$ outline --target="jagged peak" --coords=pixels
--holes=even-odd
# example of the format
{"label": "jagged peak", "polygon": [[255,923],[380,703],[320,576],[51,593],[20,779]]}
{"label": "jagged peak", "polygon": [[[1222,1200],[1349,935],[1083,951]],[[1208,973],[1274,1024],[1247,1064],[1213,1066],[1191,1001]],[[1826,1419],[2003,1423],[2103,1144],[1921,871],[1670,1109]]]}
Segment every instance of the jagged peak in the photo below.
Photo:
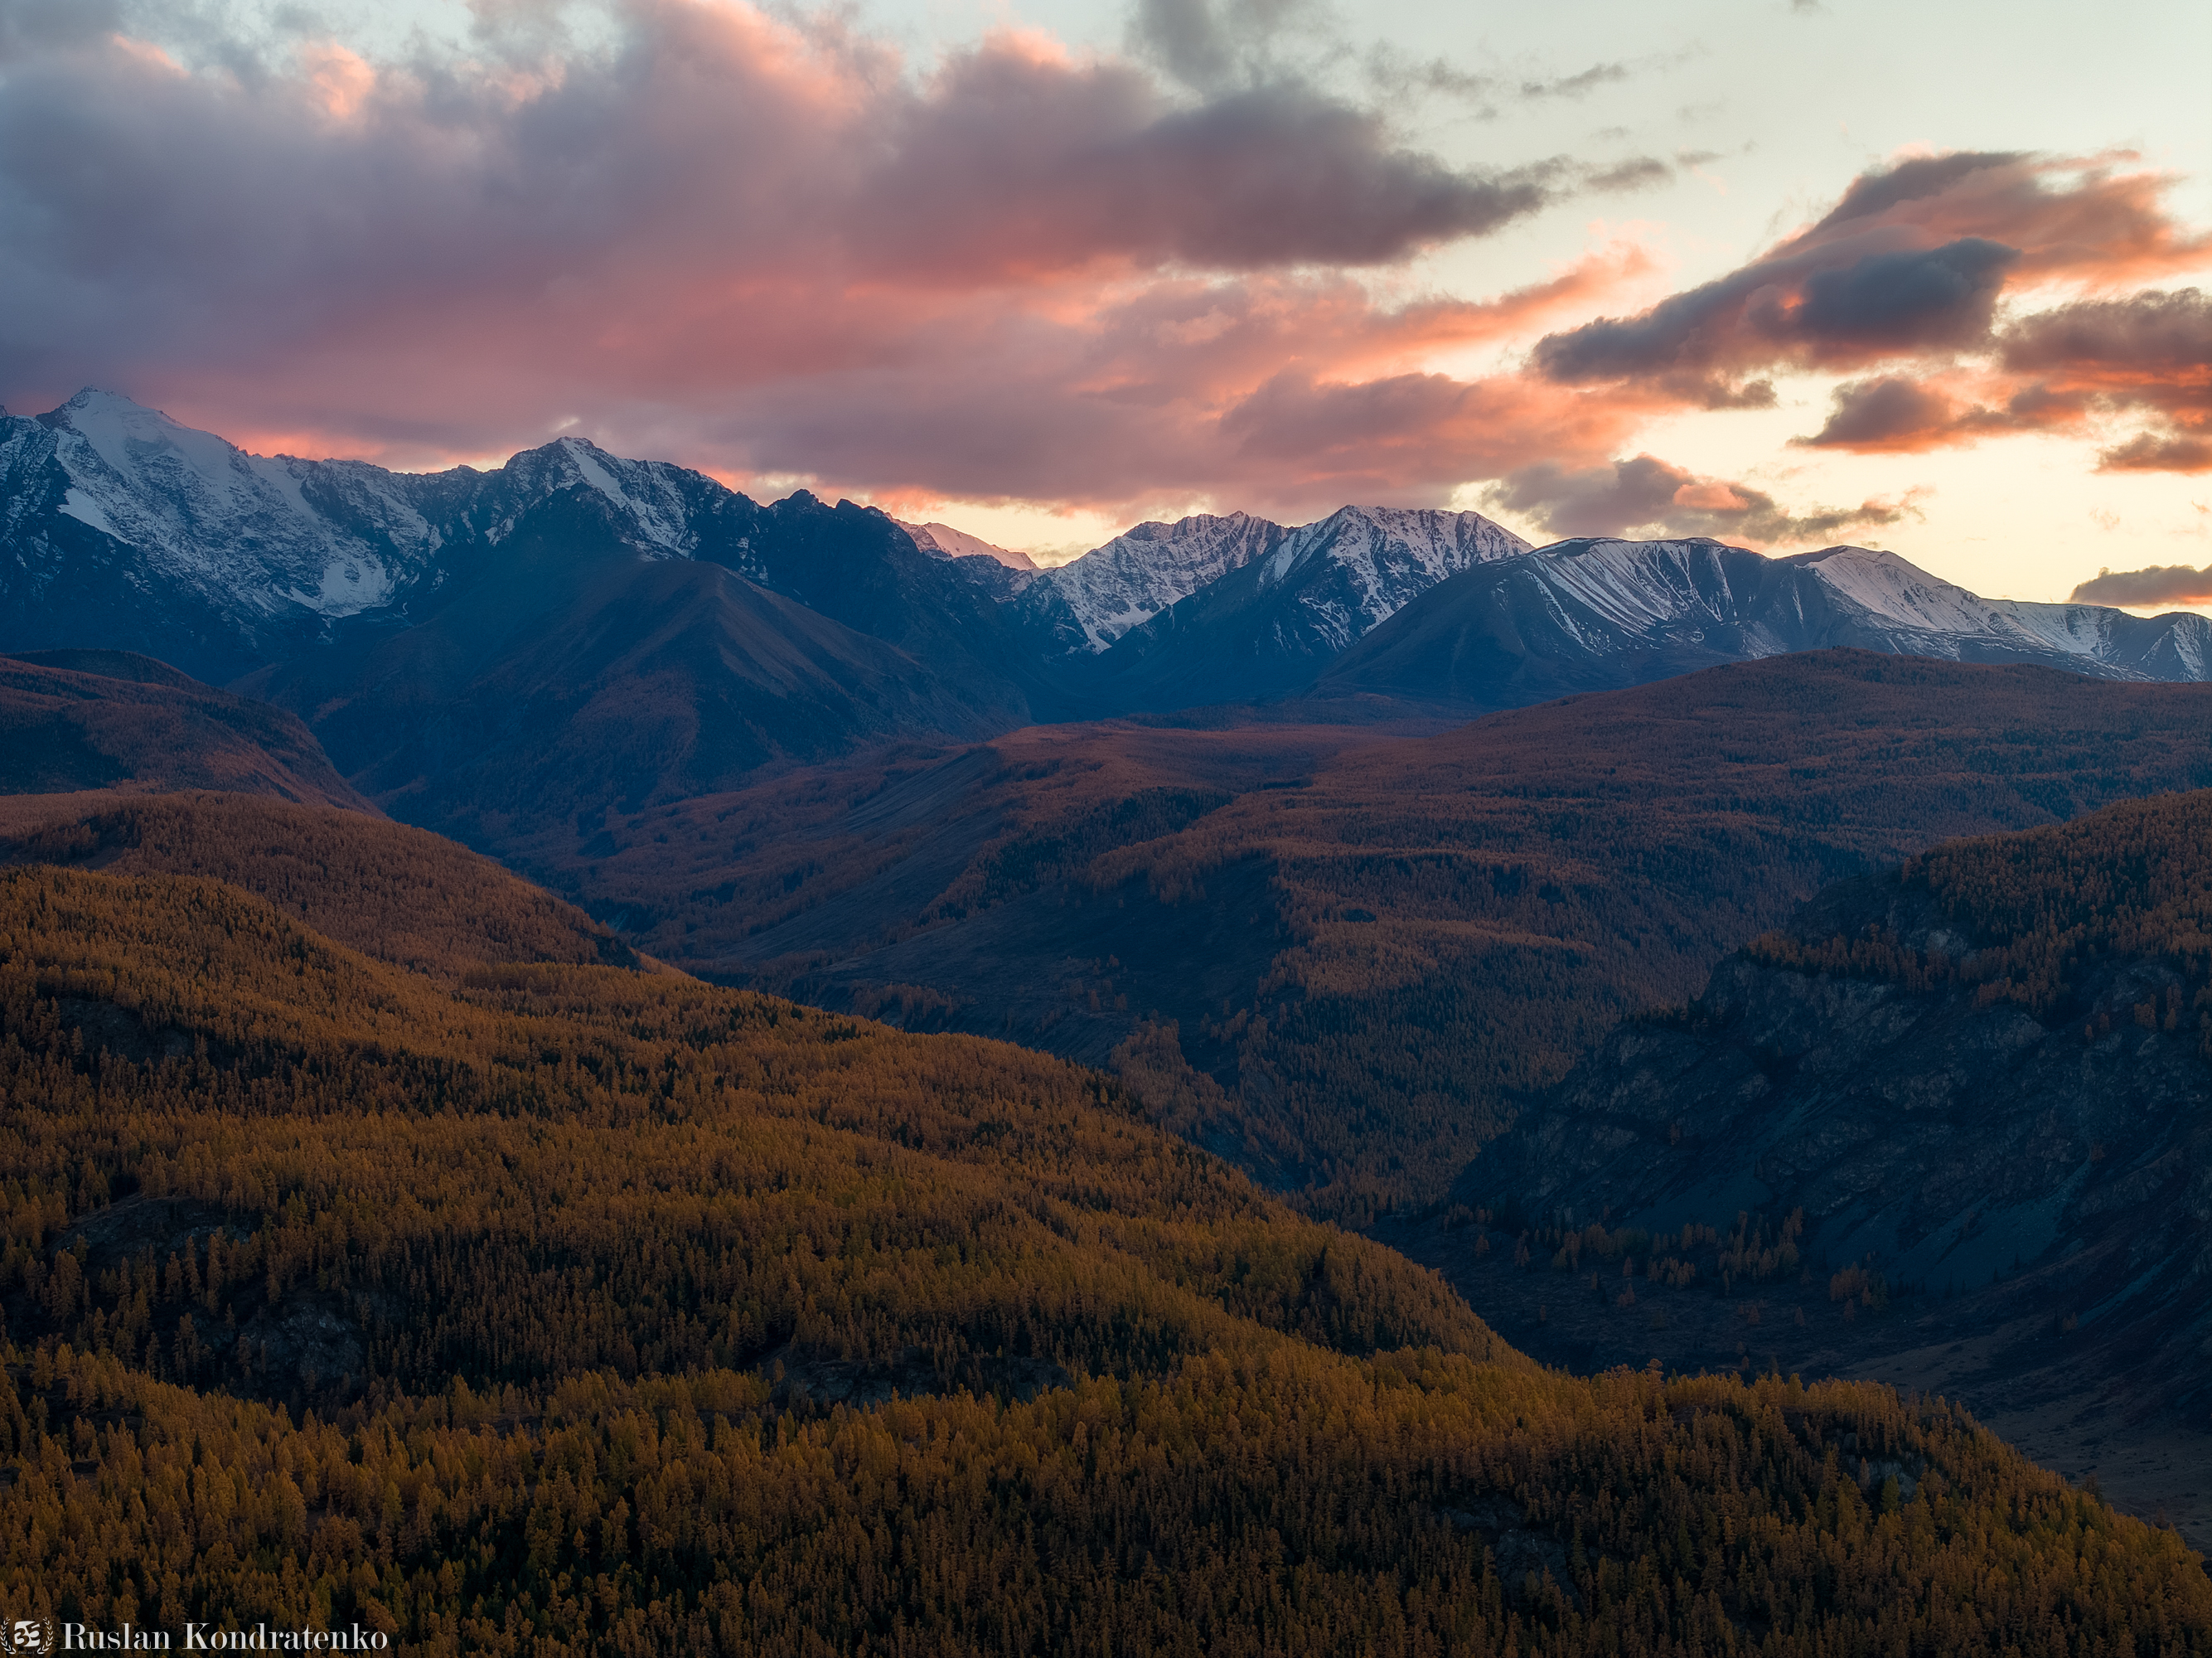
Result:
{"label": "jagged peak", "polygon": [[165,420],[171,418],[161,411],[139,403],[126,394],[109,389],[87,385],[52,412],[86,412],[100,410],[110,410],[143,414]]}
{"label": "jagged peak", "polygon": [[101,427],[118,428],[133,432],[189,431],[195,430],[173,419],[164,411],[140,404],[125,394],[88,385],[52,410],[37,418],[50,427],[87,432]]}
{"label": "jagged peak", "polygon": [[939,521],[916,523],[894,520],[923,552],[945,560],[982,555],[1010,569],[1034,573],[1038,568],[1025,553],[1006,549]]}
{"label": "jagged peak", "polygon": [[[1873,564],[1902,568],[1923,576],[1929,574],[1893,552],[1846,544],[1840,544],[1819,550],[1783,556],[1777,562],[1812,567],[1831,561]],[[1931,581],[1942,579],[1930,576]]]}
{"label": "jagged peak", "polygon": [[1548,560],[1596,557],[1641,557],[1654,554],[1668,556],[1688,552],[1728,552],[1763,558],[1753,550],[1710,537],[1698,536],[1638,539],[1614,537],[1573,537],[1529,550],[1534,556]]}

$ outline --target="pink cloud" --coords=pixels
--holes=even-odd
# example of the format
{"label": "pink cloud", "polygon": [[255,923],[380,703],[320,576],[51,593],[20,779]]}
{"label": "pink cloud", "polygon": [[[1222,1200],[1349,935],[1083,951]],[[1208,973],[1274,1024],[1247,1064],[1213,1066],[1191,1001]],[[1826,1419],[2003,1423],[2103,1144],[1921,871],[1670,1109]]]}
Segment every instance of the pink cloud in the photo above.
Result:
{"label": "pink cloud", "polygon": [[[570,429],[628,452],[671,456],[732,479],[806,478],[823,489],[1143,511],[1197,499],[1288,515],[1357,498],[1422,504],[1542,465],[1594,479],[1661,412],[1771,403],[1766,369],[1951,351],[1991,338],[1996,299],[2023,272],[2141,270],[2190,256],[2150,174],[2005,156],[1913,162],[1855,182],[1837,210],[1743,271],[1634,317],[1569,327],[1636,290],[1648,262],[1626,247],[1486,301],[1403,291],[1368,280],[1431,247],[1491,233],[1577,186],[1575,168],[1469,169],[1406,147],[1378,115],[1291,82],[1243,81],[1200,96],[1125,60],[1070,56],[1035,36],[1000,34],[917,79],[879,43],[834,23],[797,27],[741,3],[626,0],[621,39],[604,53],[379,64],[327,46],[264,75],[192,71],[92,21],[9,45],[0,113],[0,392],[20,411],[106,383],[260,448],[361,454],[404,466],[491,456]],[[1435,371],[1443,354],[1513,344],[1547,326],[1534,370],[1464,378]]]}
{"label": "pink cloud", "polygon": [[[332,47],[308,52],[290,76],[191,76],[114,36],[20,57],[0,95],[0,272],[14,302],[0,322],[0,376],[17,405],[56,400],[86,381],[118,385],[206,424],[415,462],[536,439],[567,415],[611,442],[652,441],[723,471],[795,471],[855,482],[1083,498],[1212,483],[1185,452],[1193,428],[1296,357],[1330,372],[1492,331],[1592,285],[1589,270],[1486,307],[1433,299],[1388,308],[1333,272],[1492,230],[1548,198],[1540,180],[1468,172],[1395,144],[1374,115],[1288,84],[1180,101],[1127,63],[1072,59],[1016,34],[997,35],[917,84],[871,41],[828,27],[805,35],[744,6],[632,0],[619,51],[543,64],[380,70]],[[1136,411],[1170,409],[1181,464],[1158,470]]]}
{"label": "pink cloud", "polygon": [[2021,317],[2001,331],[1992,342],[1995,367],[1972,373],[1942,372],[1919,378],[1890,375],[1847,382],[1837,388],[1827,424],[1802,443],[1870,453],[1909,453],[1966,443],[2006,433],[2085,430],[2094,419],[2130,416],[2149,418],[2152,429],[2103,451],[2100,471],[2205,471],[2212,444],[2212,302],[2195,289],[2075,302]]}

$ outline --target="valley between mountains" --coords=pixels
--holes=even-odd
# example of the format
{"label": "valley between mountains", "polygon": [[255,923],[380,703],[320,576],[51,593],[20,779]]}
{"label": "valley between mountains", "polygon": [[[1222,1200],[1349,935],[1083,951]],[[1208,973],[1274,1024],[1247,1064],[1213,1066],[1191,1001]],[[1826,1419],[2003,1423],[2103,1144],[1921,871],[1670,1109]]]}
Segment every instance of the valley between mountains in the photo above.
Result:
{"label": "valley between mountains", "polygon": [[1222,1649],[2212,1651],[2212,631],[2202,618],[1983,599],[1863,547],[1773,558],[1710,541],[1528,543],[1480,515],[1351,506],[1304,526],[1235,515],[1144,525],[1054,570],[959,533],[802,494],[763,505],[697,473],[562,440],[480,472],[252,456],[108,393],[0,421],[0,1058],[7,1093],[0,1460],[32,1519],[0,1530],[6,1585],[110,1617],[323,1605],[430,1651],[899,1649]]}

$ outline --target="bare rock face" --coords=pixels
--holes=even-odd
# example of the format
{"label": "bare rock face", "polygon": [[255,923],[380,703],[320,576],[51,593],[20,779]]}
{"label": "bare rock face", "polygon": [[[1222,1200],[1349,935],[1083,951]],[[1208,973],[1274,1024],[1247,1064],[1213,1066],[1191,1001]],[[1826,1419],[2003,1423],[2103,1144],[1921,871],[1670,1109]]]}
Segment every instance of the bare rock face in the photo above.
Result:
{"label": "bare rock face", "polygon": [[[1671,1368],[1747,1366],[1873,1376],[1957,1396],[2035,1455],[2073,1474],[2096,1472],[2116,1498],[2202,1536],[2212,1528],[2212,1077],[2185,980],[2168,961],[2118,954],[2084,963],[2064,1003],[2040,1018],[1960,982],[1916,990],[1899,982],[1796,971],[1747,954],[1725,961],[1687,1009],[1626,1023],[1463,1172],[1447,1215],[1383,1233],[1451,1275],[1480,1312],[1537,1356],[1583,1368],[1658,1360]],[[1805,908],[1789,931],[1808,942],[1877,930],[1911,951],[1971,963],[1975,942],[1950,931],[1935,900],[1887,875],[1838,884]]]}
{"label": "bare rock face", "polygon": [[[1631,1023],[1469,1169],[1464,1183],[1479,1194],[1515,1193],[1525,1211],[1668,1233],[1686,1223],[1802,1209],[1807,1255],[1841,1264],[1873,1257],[1896,1293],[1957,1296],[2037,1268],[2081,1324],[2212,1327],[2212,1302],[2189,1290],[2205,1240],[2190,1211],[2212,1152],[2207,1067],[2192,1018],[2162,1028],[2184,1000],[2182,978],[2165,963],[2120,958],[2100,965],[2047,1024],[2008,1003],[1984,1005],[1972,985],[1918,994],[1891,982],[1808,975],[1738,957],[1717,968],[1702,1000],[1680,1016]],[[1927,899],[1878,877],[1831,890],[1791,930],[1810,938],[1878,924],[1916,950],[1965,949]]]}

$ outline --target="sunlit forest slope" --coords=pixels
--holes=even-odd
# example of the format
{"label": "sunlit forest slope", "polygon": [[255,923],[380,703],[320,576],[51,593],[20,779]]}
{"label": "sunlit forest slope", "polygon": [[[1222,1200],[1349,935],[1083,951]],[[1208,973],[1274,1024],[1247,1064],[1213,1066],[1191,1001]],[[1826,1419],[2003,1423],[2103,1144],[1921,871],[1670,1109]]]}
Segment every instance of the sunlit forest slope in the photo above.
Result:
{"label": "sunlit forest slope", "polygon": [[[336,913],[379,860],[328,843],[330,896],[270,899],[203,873],[28,864],[0,873],[0,1278],[7,1322],[0,1417],[0,1593],[14,1615],[149,1623],[362,1618],[415,1651],[786,1653],[2212,1652],[2212,1581],[2179,1541],[2027,1465],[1948,1405],[1862,1386],[1547,1373],[1508,1349],[1437,1279],[1385,1250],[1290,1212],[1221,1161],[1146,1125],[1115,1082],[1067,1062],[970,1036],[923,1036],[667,974],[540,956],[504,917],[528,908],[500,891],[425,879],[421,968],[352,949],[300,916]],[[212,865],[267,821],[189,802]]]}

